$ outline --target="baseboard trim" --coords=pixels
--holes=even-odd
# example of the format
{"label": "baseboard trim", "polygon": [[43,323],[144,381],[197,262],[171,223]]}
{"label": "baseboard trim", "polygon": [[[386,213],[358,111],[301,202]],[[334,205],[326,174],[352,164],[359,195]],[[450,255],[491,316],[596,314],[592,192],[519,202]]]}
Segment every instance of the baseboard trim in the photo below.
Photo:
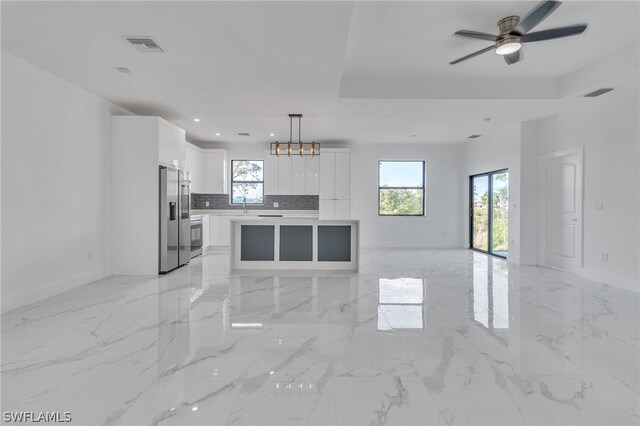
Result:
{"label": "baseboard trim", "polygon": [[640,282],[632,279],[590,269],[584,268],[577,273],[577,275],[587,279],[599,282],[622,289],[640,293]]}
{"label": "baseboard trim", "polygon": [[7,297],[2,297],[2,301],[0,311],[4,313],[35,303],[39,302],[47,298],[79,287],[97,280],[107,277],[111,275],[111,271],[109,267],[105,267],[73,277],[55,282],[33,290],[15,296]]}

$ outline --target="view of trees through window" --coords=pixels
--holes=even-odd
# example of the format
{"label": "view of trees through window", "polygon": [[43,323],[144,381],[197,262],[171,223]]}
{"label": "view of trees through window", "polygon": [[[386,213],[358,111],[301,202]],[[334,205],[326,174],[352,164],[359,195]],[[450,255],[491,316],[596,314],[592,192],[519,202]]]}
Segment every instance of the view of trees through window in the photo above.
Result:
{"label": "view of trees through window", "polygon": [[471,177],[472,194],[471,198],[472,218],[472,247],[481,250],[504,256],[508,254],[508,205],[509,201],[508,186],[508,171],[495,172]]}
{"label": "view of trees through window", "polygon": [[263,160],[232,160],[231,164],[232,174],[232,204],[242,204],[246,198],[246,204],[263,204],[264,185]]}
{"label": "view of trees through window", "polygon": [[379,161],[379,215],[384,216],[424,216],[424,180],[425,164],[423,161]]}

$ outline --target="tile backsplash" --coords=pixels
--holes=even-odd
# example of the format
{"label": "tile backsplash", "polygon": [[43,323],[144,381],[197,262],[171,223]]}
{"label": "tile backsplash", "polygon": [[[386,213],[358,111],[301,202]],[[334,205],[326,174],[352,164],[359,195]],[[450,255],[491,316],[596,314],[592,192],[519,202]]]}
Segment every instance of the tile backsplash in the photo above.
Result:
{"label": "tile backsplash", "polygon": [[[251,210],[319,210],[319,196],[315,195],[264,195],[264,204],[248,204],[247,208]],[[191,196],[191,209],[208,209],[243,210],[242,204],[230,204],[230,196],[227,194],[203,194],[193,193]],[[278,203],[278,207],[273,206],[274,201]],[[205,204],[209,202],[208,206]]]}

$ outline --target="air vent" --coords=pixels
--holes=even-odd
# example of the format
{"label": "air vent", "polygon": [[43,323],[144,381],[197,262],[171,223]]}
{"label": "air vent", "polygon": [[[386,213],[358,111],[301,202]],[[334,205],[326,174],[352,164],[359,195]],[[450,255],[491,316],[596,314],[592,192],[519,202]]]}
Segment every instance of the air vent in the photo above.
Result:
{"label": "air vent", "polygon": [[143,52],[158,53],[165,52],[152,38],[148,37],[125,37],[125,39],[139,51]]}
{"label": "air vent", "polygon": [[613,90],[613,88],[602,88],[589,93],[582,96],[587,97],[597,97],[609,92]]}
{"label": "air vent", "polygon": [[250,136],[250,133],[246,132],[241,132],[236,134],[239,136]]}
{"label": "air vent", "polygon": [[469,139],[473,139],[478,138],[482,135],[476,134],[475,134],[468,136]]}

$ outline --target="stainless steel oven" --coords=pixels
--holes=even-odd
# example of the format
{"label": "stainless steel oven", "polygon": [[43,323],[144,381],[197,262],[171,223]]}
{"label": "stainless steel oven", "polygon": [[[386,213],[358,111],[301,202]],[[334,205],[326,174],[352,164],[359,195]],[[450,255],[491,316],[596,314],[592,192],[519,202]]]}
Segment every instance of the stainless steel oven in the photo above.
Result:
{"label": "stainless steel oven", "polygon": [[203,221],[202,217],[191,217],[191,232],[190,230],[191,238],[191,258],[195,257],[202,254],[203,232]]}

